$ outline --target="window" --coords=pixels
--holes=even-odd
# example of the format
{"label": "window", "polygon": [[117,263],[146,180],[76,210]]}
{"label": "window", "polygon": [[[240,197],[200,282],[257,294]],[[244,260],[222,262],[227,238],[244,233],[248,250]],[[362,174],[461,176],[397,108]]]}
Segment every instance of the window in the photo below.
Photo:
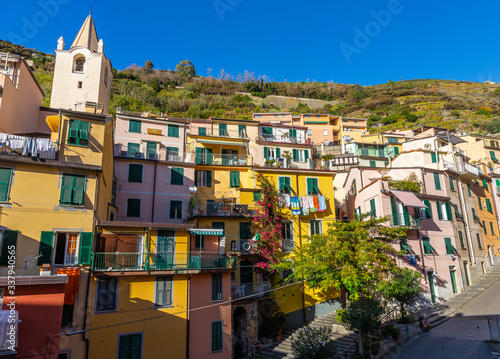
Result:
{"label": "window", "polygon": [[172,276],[163,276],[159,277],[156,277],[156,288],[155,307],[168,307],[173,306],[173,283]]}
{"label": "window", "polygon": [[490,230],[492,235],[494,235],[495,234],[494,229],[493,222],[490,222]]}
{"label": "window", "polygon": [[196,170],[195,173],[195,186],[200,187],[212,187],[212,171],[202,171]]}
{"label": "window", "polygon": [[53,263],[56,265],[74,265],[78,264],[79,233],[56,233],[56,239],[54,245],[54,256]]}
{"label": "window", "polygon": [[438,214],[438,219],[440,220],[447,221],[445,220],[451,221],[452,219],[451,207],[450,203],[446,202],[443,203],[441,202],[436,201],[437,212]]}
{"label": "window", "polygon": [[426,219],[431,219],[432,217],[432,211],[430,203],[430,201],[426,199],[424,199],[423,202],[426,207],[425,208],[421,208],[421,218]]}
{"label": "window", "polygon": [[444,237],[446,238],[444,238],[446,250],[446,254],[453,254],[457,252],[456,248],[452,245],[451,238]]}
{"label": "window", "polygon": [[453,191],[455,191],[454,181],[452,177],[450,176],[449,175],[449,179],[450,189]]}
{"label": "window", "polygon": [[238,130],[239,138],[248,138],[246,129],[246,125],[238,125]]}
{"label": "window", "polygon": [[12,169],[8,168],[0,168],[0,202],[4,202],[8,201],[9,197],[9,192],[10,188],[11,180]]}
{"label": "window", "polygon": [[316,195],[320,194],[319,188],[318,185],[318,179],[316,178],[308,178],[306,179],[307,193],[309,195]]}
{"label": "window", "polygon": [[174,219],[182,219],[182,201],[172,200],[170,202],[170,209],[169,218]]}
{"label": "window", "polygon": [[486,205],[487,211],[492,212],[492,207],[491,202],[489,198],[486,198]]}
{"label": "window", "polygon": [[223,294],[222,281],[223,277],[222,274],[216,273],[218,274],[212,274],[212,301],[219,301],[223,300]]}
{"label": "window", "polygon": [[65,205],[83,205],[84,201],[85,186],[86,182],[86,177],[84,176],[71,175],[63,174],[60,199],[60,204]]}
{"label": "window", "polygon": [[253,192],[253,201],[255,202],[260,201],[260,192]]}
{"label": "window", "polygon": [[472,196],[470,183],[467,183],[467,188],[469,197],[470,196]]}
{"label": "window", "polygon": [[370,167],[376,167],[376,161],[372,160],[371,159],[369,163]]}
{"label": "window", "polygon": [[212,342],[211,346],[212,352],[214,352],[221,351],[223,348],[222,334],[223,336],[222,326],[223,322],[221,321],[216,321],[211,323],[211,336]]}
{"label": "window", "polygon": [[371,198],[373,199],[370,199],[370,215],[375,218],[377,217],[376,212],[375,198]]}
{"label": "window", "polygon": [[114,311],[116,311],[117,303],[117,290],[118,282],[117,278],[97,278],[96,289],[96,294],[95,313]]}
{"label": "window", "polygon": [[328,130],[323,130],[323,134],[324,136],[328,136]]}
{"label": "window", "polygon": [[293,222],[283,222],[281,223],[282,227],[281,233],[282,235],[282,251],[293,251],[294,247],[293,228]]}
{"label": "window", "polygon": [[77,86],[77,88],[81,89],[82,87],[82,81],[78,81]]}
{"label": "window", "polygon": [[140,121],[133,120],[129,120],[129,132],[137,133],[141,133],[141,126],[142,122]]}
{"label": "window", "polygon": [[297,130],[295,129],[289,129],[289,137],[292,139],[296,140],[297,136]]}
{"label": "window", "polygon": [[173,167],[172,169],[171,167],[171,174],[170,172],[171,178],[171,185],[183,185],[184,183],[184,168],[177,168]]}
{"label": "window", "polygon": [[134,143],[128,143],[128,151],[131,157],[135,157],[136,155],[136,153],[140,153],[140,144]]}
{"label": "window", "polygon": [[433,176],[434,174],[434,178],[435,188],[437,190],[441,190],[440,176],[439,173],[434,173]]}
{"label": "window", "polygon": [[173,125],[168,125],[168,129],[167,133],[168,137],[179,137],[179,126]]}
{"label": "window", "polygon": [[294,162],[306,162],[309,158],[309,151],[307,150],[301,150],[293,149],[292,153],[292,157]]}
{"label": "window", "polygon": [[149,159],[157,159],[157,143],[153,142],[147,142],[146,154],[146,158]]}
{"label": "window", "polygon": [[310,234],[311,236],[319,234],[322,234],[322,224],[320,220],[310,220],[309,224],[310,228]]}
{"label": "window", "polygon": [[460,246],[461,248],[465,248],[465,245],[463,237],[463,233],[460,231],[458,231],[459,240]]}
{"label": "window", "polygon": [[128,182],[141,183],[142,183],[143,173],[143,165],[139,164],[134,164],[130,163],[129,165]]}
{"label": "window", "polygon": [[88,142],[89,135],[90,123],[88,122],[73,120],[69,120],[68,139],[68,144],[76,145],[81,146],[87,146]]}
{"label": "window", "polygon": [[396,143],[397,145],[398,141],[398,138],[396,137],[389,137],[387,138],[388,142],[389,143]]}
{"label": "window", "polygon": [[485,188],[487,191],[488,189],[488,184],[486,179],[482,179],[482,184],[484,189]]}
{"label": "window", "polygon": [[202,135],[205,136],[207,135],[207,131],[205,130],[208,130],[204,127],[199,127],[198,130],[198,135]]}
{"label": "window", "polygon": [[235,188],[240,187],[240,173],[237,171],[230,171],[230,186],[231,188]]}
{"label": "window", "polygon": [[424,249],[424,254],[432,254],[436,251],[435,250],[430,243],[430,238],[428,237],[422,237],[422,241]]}
{"label": "window", "polygon": [[482,221],[482,225],[484,233],[485,234],[487,234],[487,228],[484,220]]}
{"label": "window", "polygon": [[279,187],[279,191],[280,193],[284,193],[291,194],[293,191],[291,187],[291,177],[285,177],[279,176],[278,179]]}
{"label": "window", "polygon": [[279,158],[276,156],[280,155],[280,151],[279,148],[276,148],[264,147],[264,159],[274,159]]}
{"label": "window", "polygon": [[204,236],[202,235],[195,235],[194,238],[194,248],[197,249],[204,249]]}
{"label": "window", "polygon": [[356,179],[353,179],[353,192],[355,196],[357,194],[357,190]]}
{"label": "window", "polygon": [[212,163],[213,158],[212,153],[212,149],[208,148],[196,148],[196,155],[195,160],[196,164],[204,164],[211,165]]}
{"label": "window", "polygon": [[478,200],[478,206],[479,210],[482,210],[482,202],[481,197],[478,196],[477,198]]}
{"label": "window", "polygon": [[[5,230],[1,233],[0,231],[1,245],[0,266],[7,266],[9,261],[9,257],[10,257],[8,249],[11,246],[17,246],[17,241],[18,231],[9,230]],[[42,263],[50,263],[51,259],[50,252],[47,259],[48,260]],[[38,260],[38,265],[42,265],[40,256]],[[52,240],[49,245],[52,246]],[[48,233],[53,233],[52,231]],[[0,294],[2,294],[1,292],[0,290]],[[1,298],[0,303],[1,305]]]}
{"label": "window", "polygon": [[478,233],[476,233],[476,236],[478,244],[478,248],[481,250],[483,249],[480,237],[480,234]]}
{"label": "window", "polygon": [[80,55],[76,55],[74,59],[73,72],[79,73],[83,73],[85,70],[85,65],[86,59],[84,55],[78,54]]}
{"label": "window", "polygon": [[432,163],[437,163],[438,161],[437,155],[434,151],[432,154],[431,152],[431,159]]}
{"label": "window", "polygon": [[307,130],[307,136],[312,136],[312,130]]}
{"label": "window", "polygon": [[121,335],[119,337],[118,359],[141,359],[142,355],[142,333],[137,334],[133,334]]}
{"label": "window", "polygon": [[228,136],[227,125],[228,124],[219,124],[219,136]]}
{"label": "window", "polygon": [[252,239],[252,234],[250,228],[250,223],[248,222],[240,222],[239,225],[239,233],[240,239]]}
{"label": "window", "polygon": [[139,218],[141,213],[141,199],[135,198],[128,198],[127,201],[127,217],[132,217]]}

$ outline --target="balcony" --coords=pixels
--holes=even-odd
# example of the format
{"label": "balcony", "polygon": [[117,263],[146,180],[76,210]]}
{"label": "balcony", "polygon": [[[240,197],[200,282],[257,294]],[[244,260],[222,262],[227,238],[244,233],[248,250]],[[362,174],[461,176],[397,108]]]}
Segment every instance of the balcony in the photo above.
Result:
{"label": "balcony", "polygon": [[55,160],[57,157],[57,146],[53,144],[51,140],[47,138],[29,137],[13,135],[2,133],[0,133],[0,154],[5,155],[19,156],[26,157],[44,159]]}
{"label": "balcony", "polygon": [[420,229],[420,219],[419,219],[407,214],[393,214],[389,215],[390,226],[393,227],[406,227],[409,229]]}
{"label": "balcony", "polygon": [[107,253],[92,253],[92,270],[100,272],[121,272],[170,270],[168,271],[191,270],[226,269],[236,268],[236,257],[221,256],[217,253],[194,252],[180,253],[167,252],[163,253],[142,253],[138,252],[126,253],[113,252]]}
{"label": "balcony", "polygon": [[271,142],[287,143],[296,144],[303,144],[301,145],[311,144],[311,143],[310,139],[305,140],[305,136],[297,135],[299,136],[293,137],[285,134],[279,135],[275,135],[263,133],[260,133],[258,137],[257,136],[256,141]]}
{"label": "balcony", "polygon": [[480,177],[479,176],[479,169],[467,163],[459,163],[457,167],[458,172],[459,172],[461,177],[465,180],[469,180]]}
{"label": "balcony", "polygon": [[127,147],[126,147],[121,144],[114,144],[114,156],[117,157],[127,158],[142,159],[156,160],[174,162],[184,162],[183,156],[176,151],[169,151],[165,148],[161,148],[160,151],[129,151]]}
{"label": "balcony", "polygon": [[251,296],[251,299],[261,298],[261,297],[272,294],[270,293],[264,293],[272,288],[267,280],[266,282],[256,283],[243,283],[238,286],[231,286],[231,295],[232,299],[236,299]]}
{"label": "balcony", "polygon": [[388,153],[386,148],[385,147],[380,149],[364,148],[358,148],[355,153],[355,155],[361,156],[380,157],[388,157]]}
{"label": "balcony", "polygon": [[221,201],[217,202],[210,202],[204,201],[198,203],[191,212],[191,217],[202,216],[252,216],[256,215],[256,206],[252,204],[239,204],[228,202]]}
{"label": "balcony", "polygon": [[192,155],[194,156],[196,164],[209,165],[216,165],[239,166],[246,166],[252,164],[252,157],[249,155],[223,154],[195,153],[193,151]]}
{"label": "balcony", "polygon": [[189,134],[189,135],[193,135],[224,138],[249,140],[249,138],[246,130],[239,130],[228,128],[230,129],[216,128],[213,129],[206,127],[204,132],[200,133],[199,128],[193,128]]}
{"label": "balcony", "polygon": [[329,169],[335,171],[346,171],[350,168],[354,166],[358,166],[360,162],[359,158],[360,157],[349,154],[345,155],[336,155],[333,159],[329,161]]}

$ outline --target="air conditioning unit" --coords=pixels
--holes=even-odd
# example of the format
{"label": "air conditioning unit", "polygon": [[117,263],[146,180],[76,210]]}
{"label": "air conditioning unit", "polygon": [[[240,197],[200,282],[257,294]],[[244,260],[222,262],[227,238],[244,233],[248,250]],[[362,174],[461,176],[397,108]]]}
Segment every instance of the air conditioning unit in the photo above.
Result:
{"label": "air conditioning unit", "polygon": [[240,243],[240,250],[245,251],[250,251],[252,247],[251,242],[251,240],[241,240]]}
{"label": "air conditioning unit", "polygon": [[136,152],[135,154],[135,158],[144,158],[144,154],[139,152]]}
{"label": "air conditioning unit", "polygon": [[123,157],[130,157],[130,152],[128,151],[120,151],[120,156]]}
{"label": "air conditioning unit", "polygon": [[148,155],[148,159],[152,159],[156,160],[158,157],[156,153],[149,153]]}

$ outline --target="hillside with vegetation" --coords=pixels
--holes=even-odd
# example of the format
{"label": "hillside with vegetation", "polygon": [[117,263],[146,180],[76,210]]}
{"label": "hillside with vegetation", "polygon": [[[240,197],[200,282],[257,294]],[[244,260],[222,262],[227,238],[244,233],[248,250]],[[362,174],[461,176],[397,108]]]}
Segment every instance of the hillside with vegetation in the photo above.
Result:
{"label": "hillside with vegetation", "polygon": [[[439,126],[453,130],[498,133],[500,129],[500,88],[499,84],[444,80],[409,80],[370,86],[351,85],[328,82],[275,82],[266,77],[257,76],[248,71],[234,76],[222,70],[219,74],[213,74],[209,68],[206,76],[200,76],[191,62],[187,60],[178,64],[174,70],[155,69],[152,62],[148,61],[142,66],[134,65],[120,71],[113,69],[113,76],[110,111],[114,114],[118,107],[125,111],[163,113],[178,117],[201,118],[216,117],[250,119],[253,112],[290,111],[296,113],[327,113],[349,117],[368,118],[371,131],[401,128],[411,128],[420,125]],[[0,51],[19,54],[35,62],[35,75],[46,93],[43,105],[49,105],[55,56],[0,40]],[[279,106],[269,99],[274,96],[284,96],[295,98],[293,107]],[[307,99],[323,100],[320,106],[309,106]]]}

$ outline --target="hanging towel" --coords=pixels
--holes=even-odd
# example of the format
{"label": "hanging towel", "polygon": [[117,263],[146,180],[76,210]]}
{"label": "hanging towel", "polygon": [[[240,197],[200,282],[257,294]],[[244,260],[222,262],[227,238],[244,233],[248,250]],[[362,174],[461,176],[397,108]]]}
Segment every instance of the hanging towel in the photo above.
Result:
{"label": "hanging towel", "polygon": [[320,195],[319,197],[318,195],[319,207],[319,211],[325,211],[327,209],[325,197],[324,195]]}
{"label": "hanging towel", "polygon": [[48,151],[51,144],[51,140],[50,139],[38,138],[36,141],[36,146],[38,151]]}
{"label": "hanging towel", "polygon": [[293,215],[300,215],[300,210],[299,201],[298,197],[295,196],[290,198],[291,207],[291,211]]}
{"label": "hanging towel", "polygon": [[285,199],[286,205],[285,203],[285,208],[290,208],[290,195],[288,194],[285,195]]}
{"label": "hanging towel", "polygon": [[310,209],[310,212],[317,212],[319,208],[319,203],[318,196],[313,196],[313,204]]}
{"label": "hanging towel", "polygon": [[279,205],[282,209],[283,208],[286,206],[286,199],[285,195],[280,193],[279,195],[278,193],[278,199]]}
{"label": "hanging towel", "polygon": [[66,274],[68,277],[68,281],[65,287],[65,291],[64,304],[69,305],[73,305],[76,297],[79,291],[79,282],[80,268],[57,268],[57,274]]}
{"label": "hanging towel", "polygon": [[302,208],[301,206],[302,215],[309,215],[309,213],[310,207],[308,202],[307,197],[301,197],[302,201]]}
{"label": "hanging towel", "polygon": [[8,135],[8,139],[12,150],[23,150],[26,142],[26,137],[22,136],[10,135]]}

